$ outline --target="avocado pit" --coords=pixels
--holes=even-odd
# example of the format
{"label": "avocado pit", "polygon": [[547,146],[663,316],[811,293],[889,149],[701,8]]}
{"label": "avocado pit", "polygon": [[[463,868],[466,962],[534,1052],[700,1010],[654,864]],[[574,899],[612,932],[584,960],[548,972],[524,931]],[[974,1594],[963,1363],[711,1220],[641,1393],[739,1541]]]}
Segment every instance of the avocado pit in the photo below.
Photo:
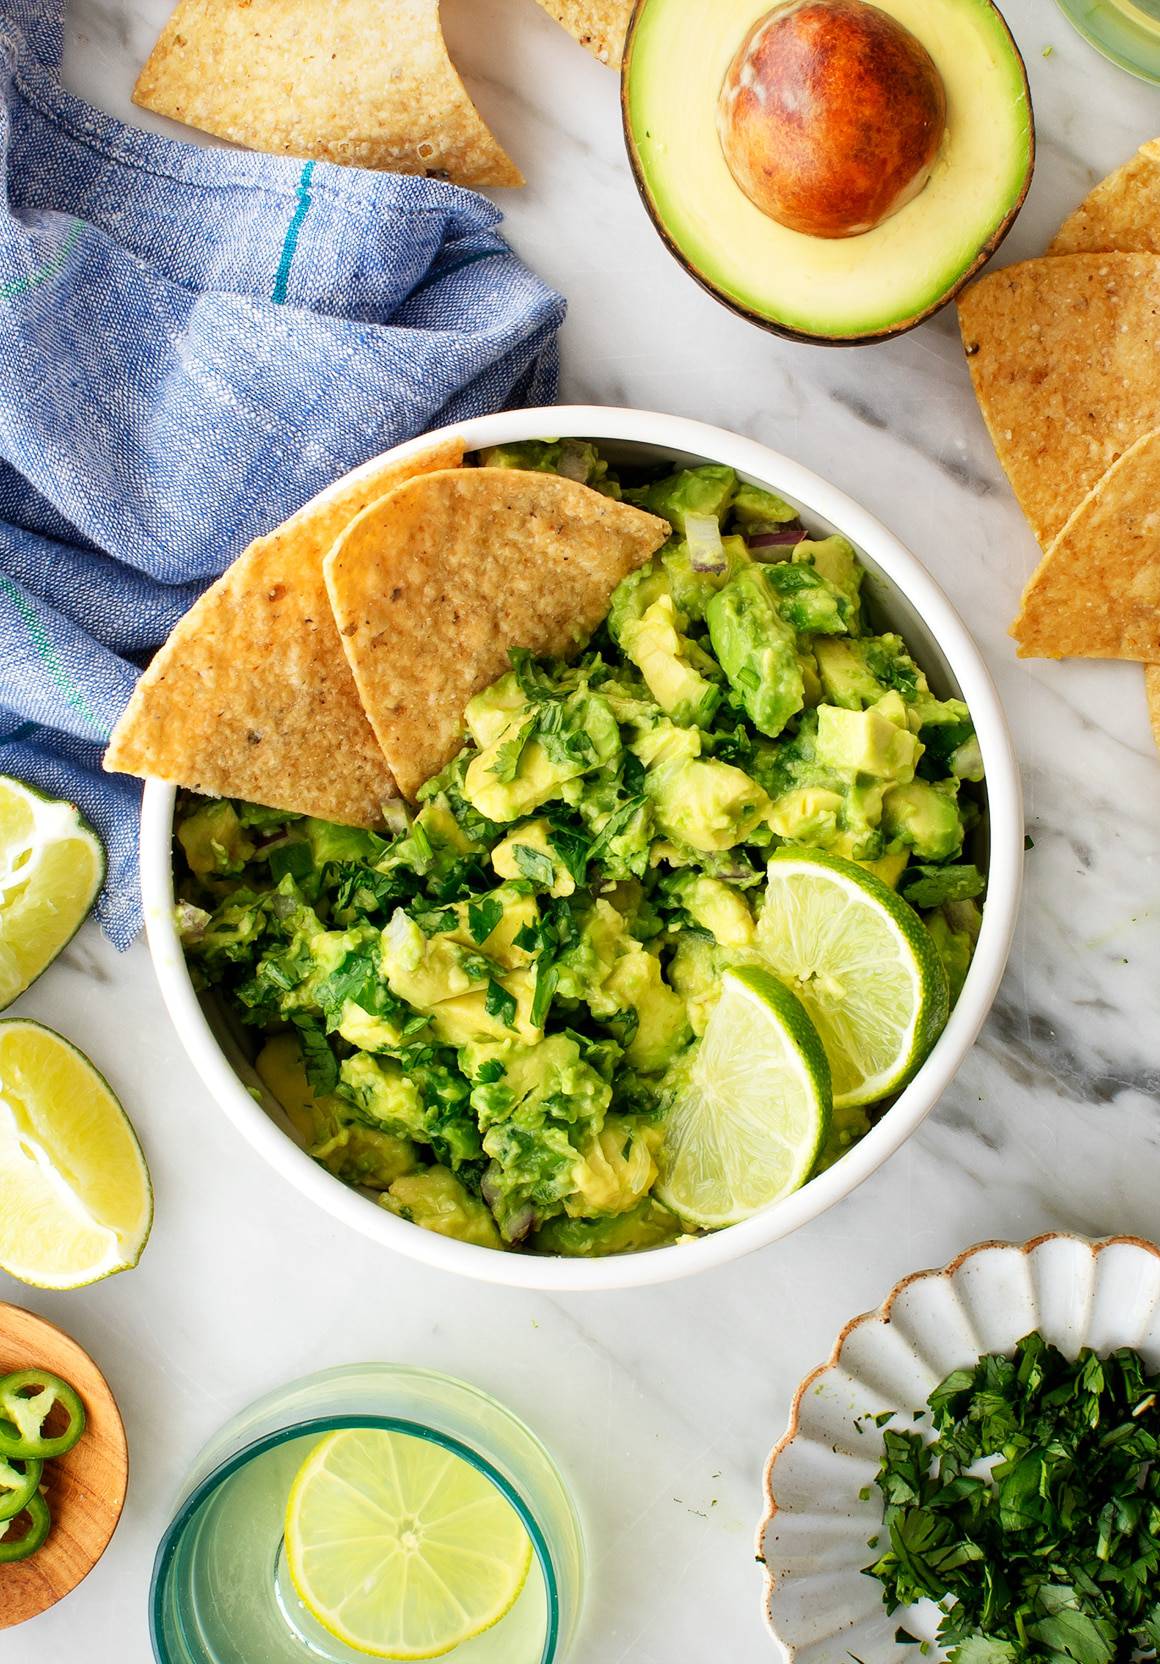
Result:
{"label": "avocado pit", "polygon": [[925,46],[894,17],[862,0],[788,0],[760,17],[745,37],[725,77],[718,100],[717,127],[726,161],[739,187],[763,213],[787,228],[818,238],[849,238],[874,229],[920,193],[930,178],[946,126],[947,99],[942,77]]}

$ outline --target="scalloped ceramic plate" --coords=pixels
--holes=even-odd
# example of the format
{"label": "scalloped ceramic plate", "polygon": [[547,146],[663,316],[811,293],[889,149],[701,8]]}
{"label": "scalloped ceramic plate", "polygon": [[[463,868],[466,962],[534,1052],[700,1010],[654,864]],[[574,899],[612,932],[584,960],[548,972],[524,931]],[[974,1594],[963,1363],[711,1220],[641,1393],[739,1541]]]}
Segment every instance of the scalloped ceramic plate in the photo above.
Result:
{"label": "scalloped ceramic plate", "polygon": [[[893,1639],[900,1623],[921,1639],[933,1639],[939,1614],[932,1602],[887,1615],[878,1583],[860,1570],[875,1557],[867,1542],[881,1526],[881,1510],[873,1484],[882,1451],[882,1433],[871,1420],[854,1421],[890,1410],[922,1409],[930,1392],[953,1369],[970,1365],[987,1352],[1009,1352],[1024,1335],[1037,1328],[1070,1358],[1086,1345],[1103,1354],[1123,1345],[1138,1349],[1152,1369],[1160,1368],[1160,1248],[1137,1238],[1119,1237],[1098,1242],[1054,1233],[1022,1244],[983,1243],[967,1251],[943,1270],[920,1273],[902,1281],[878,1310],[854,1319],[840,1334],[829,1362],[808,1376],[795,1395],[787,1432],[770,1454],[765,1477],[767,1508],[758,1536],[758,1556],[766,1566],[765,1620],[789,1664],[892,1664],[915,1653]],[[869,1501],[858,1495],[870,1486]]]}

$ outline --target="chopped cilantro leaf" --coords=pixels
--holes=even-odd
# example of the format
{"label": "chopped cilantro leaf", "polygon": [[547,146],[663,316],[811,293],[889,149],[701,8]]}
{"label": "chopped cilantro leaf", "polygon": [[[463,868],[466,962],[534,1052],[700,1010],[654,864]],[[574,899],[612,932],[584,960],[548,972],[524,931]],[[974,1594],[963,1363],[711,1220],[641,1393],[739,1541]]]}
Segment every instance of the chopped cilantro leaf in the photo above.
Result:
{"label": "chopped cilantro leaf", "polygon": [[474,942],[478,945],[482,945],[496,929],[503,916],[503,903],[495,897],[489,896],[478,902],[469,902],[467,910],[468,930]]}
{"label": "chopped cilantro leaf", "polygon": [[328,1094],[333,1092],[338,1083],[338,1064],[329,1042],[321,1027],[312,1022],[295,1022],[307,1080],[317,1094]]}
{"label": "chopped cilantro leaf", "polygon": [[1036,1332],[1021,1340],[1012,1358],[993,1354],[951,1374],[929,1395],[933,1442],[916,1432],[885,1431],[878,1483],[889,1547],[866,1571],[880,1581],[889,1612],[927,1597],[944,1607],[938,1638],[953,1664],[1106,1664],[1154,1649],[1160,1626],[1160,1379],[1149,1375],[1139,1354],[1123,1348],[1103,1360],[1087,1349],[1070,1361]]}
{"label": "chopped cilantro leaf", "polygon": [[500,784],[508,784],[516,778],[524,750],[536,728],[536,718],[529,718],[521,724],[512,738],[501,743],[496,749],[496,759],[490,771]]}
{"label": "chopped cilantro leaf", "polygon": [[513,1028],[517,1010],[517,1002],[515,997],[493,978],[489,977],[486,990],[485,1009],[488,1015],[497,1018],[505,1027]]}
{"label": "chopped cilantro leaf", "polygon": [[555,880],[555,867],[551,857],[544,852],[525,844],[516,843],[512,847],[512,854],[522,875],[538,887],[547,889],[551,888]]}

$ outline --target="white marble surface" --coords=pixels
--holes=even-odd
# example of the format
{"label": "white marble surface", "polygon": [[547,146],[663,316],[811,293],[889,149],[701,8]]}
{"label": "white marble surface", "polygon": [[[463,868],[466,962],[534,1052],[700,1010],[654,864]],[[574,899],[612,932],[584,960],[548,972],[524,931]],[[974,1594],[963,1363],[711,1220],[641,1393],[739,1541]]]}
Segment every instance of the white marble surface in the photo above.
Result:
{"label": "white marble surface", "polygon": [[[367,1358],[404,1359],[469,1376],[523,1412],[556,1451],[580,1498],[591,1549],[590,1605],[574,1664],[760,1664],[773,1655],[761,1624],[753,1542],[764,1454],[783,1425],[791,1386],[824,1355],[845,1318],[879,1301],[898,1277],[986,1237],[1022,1238],[1045,1229],[1160,1232],[1160,1047],[1155,1005],[1160,969],[1160,765],[1148,735],[1139,670],[1122,664],[1019,665],[1004,631],[1036,552],[983,433],[950,314],[890,346],[833,352],[782,343],[748,328],[694,287],[655,240],[628,176],[619,133],[616,83],[526,0],[446,0],[449,33],[481,105],[531,181],[503,201],[515,246],[572,301],[565,337],[565,397],[673,410],[737,428],[796,456],[872,507],[930,565],[974,629],[1002,689],[1024,763],[1032,851],[1017,950],[993,1017],[957,1082],[920,1133],[856,1195],[787,1242],[701,1281],[642,1293],[552,1300],[454,1282],[387,1255],[330,1222],[264,1169],[201,1089],[169,1029],[142,944],[121,960],[89,928],[18,1009],[64,1029],[111,1077],[143,1136],[156,1185],[157,1225],[139,1270],[86,1292],[52,1297],[0,1280],[0,1290],[67,1326],[103,1363],[124,1407],[134,1462],[126,1516],[108,1554],[83,1587],[53,1612],[0,1638],[0,1664],[147,1664],[146,1595],[154,1546],[203,1437],[254,1394],[321,1365]],[[1028,60],[1039,120],[1040,166],[1029,204],[1002,258],[1036,252],[1086,187],[1160,128],[1160,94],[1113,69],[1076,38],[1048,0],[1008,0],[1007,13]],[[75,90],[132,121],[129,87],[168,9],[168,0],[72,0],[68,79]]]}

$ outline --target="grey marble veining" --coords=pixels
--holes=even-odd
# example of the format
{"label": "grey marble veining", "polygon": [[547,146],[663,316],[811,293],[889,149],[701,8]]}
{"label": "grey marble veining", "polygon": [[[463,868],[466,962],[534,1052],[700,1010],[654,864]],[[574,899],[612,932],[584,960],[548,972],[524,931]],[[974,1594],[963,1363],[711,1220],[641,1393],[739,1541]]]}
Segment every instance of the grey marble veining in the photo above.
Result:
{"label": "grey marble veining", "polygon": [[[973,400],[951,313],[887,347],[825,351],[758,334],[698,290],[661,248],[638,201],[623,155],[615,77],[582,54],[530,0],[444,0],[448,38],[482,109],[529,177],[527,191],[502,195],[510,239],[572,303],[564,338],[565,398],[674,410],[740,430],[783,450],[833,480],[890,525],[939,578],[975,634],[1001,689],[1023,761],[1030,834],[1024,909],[1010,971],[982,1039],[927,1124],[889,1164],[841,1206],[766,1253],[687,1285],[599,1298],[546,1298],[468,1286],[394,1259],[340,1228],[271,1176],[206,1098],[172,1039],[142,944],[121,961],[88,930],[20,1007],[65,1030],[110,1074],[144,1137],[157,1189],[155,1236],[138,1271],[92,1290],[58,1297],[0,1287],[67,1326],[101,1358],[123,1403],[132,1443],[133,1481],[126,1517],[106,1559],[78,1593],[32,1627],[0,1634],[0,1664],[146,1664],[145,1596],[153,1549],[197,1444],[245,1399],[322,1361],[401,1357],[466,1375],[506,1400],[538,1427],[574,1481],[587,1522],[592,1564],[589,1619],[576,1664],[759,1664],[773,1655],[760,1623],[752,1542],[763,1461],[799,1377],[827,1354],[838,1328],[913,1268],[942,1262],[974,1240],[1059,1229],[1160,1231],[1160,862],[1160,764],[1148,735],[1140,673],[1133,665],[1018,663],[1006,629],[1037,550],[1000,472]],[[1005,10],[1027,58],[1039,123],[1040,161],[1030,199],[1001,259],[1037,254],[1087,187],[1160,129],[1160,93],[1114,70],[1075,37],[1049,0],[1008,0]],[[75,91],[125,118],[178,131],[129,105],[131,83],[169,9],[168,0],[73,0],[67,74]]]}

